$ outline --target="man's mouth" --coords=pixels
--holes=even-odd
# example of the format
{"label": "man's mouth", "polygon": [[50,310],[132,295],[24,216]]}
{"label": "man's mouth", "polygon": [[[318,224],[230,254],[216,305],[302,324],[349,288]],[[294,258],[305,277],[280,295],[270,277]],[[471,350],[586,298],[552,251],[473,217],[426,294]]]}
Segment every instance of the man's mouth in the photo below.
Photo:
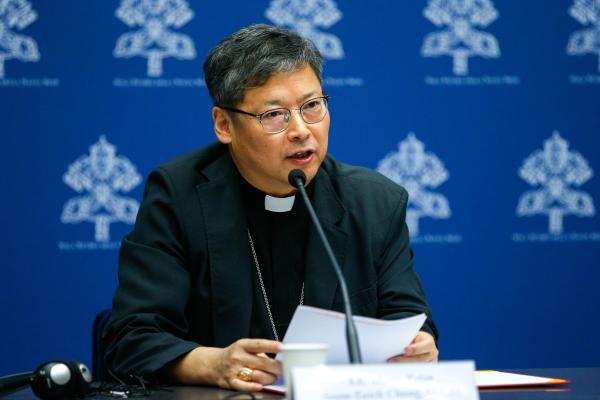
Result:
{"label": "man's mouth", "polygon": [[307,165],[313,161],[315,154],[314,150],[309,149],[307,150],[299,151],[291,154],[286,158],[289,160],[294,164],[298,166],[300,166]]}
{"label": "man's mouth", "polygon": [[311,150],[305,150],[307,151],[303,151],[297,152],[293,154],[288,157],[289,158],[300,160],[306,159],[310,157],[313,153],[313,151]]}

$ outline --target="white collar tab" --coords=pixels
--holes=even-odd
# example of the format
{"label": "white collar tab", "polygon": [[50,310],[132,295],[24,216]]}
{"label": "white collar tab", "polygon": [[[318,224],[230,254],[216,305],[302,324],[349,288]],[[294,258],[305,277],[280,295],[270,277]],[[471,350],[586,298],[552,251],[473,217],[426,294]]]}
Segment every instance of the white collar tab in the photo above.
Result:
{"label": "white collar tab", "polygon": [[295,195],[287,197],[273,197],[269,195],[265,195],[265,203],[264,201],[265,210],[273,212],[278,212],[278,213],[291,211],[294,204],[295,199]]}

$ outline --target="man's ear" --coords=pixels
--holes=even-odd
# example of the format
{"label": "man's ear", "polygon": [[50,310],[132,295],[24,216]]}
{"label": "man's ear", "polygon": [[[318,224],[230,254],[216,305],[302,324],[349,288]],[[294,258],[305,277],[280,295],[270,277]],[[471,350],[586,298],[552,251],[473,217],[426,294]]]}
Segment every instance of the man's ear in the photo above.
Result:
{"label": "man's ear", "polygon": [[214,124],[214,130],[217,137],[220,142],[224,144],[229,144],[232,140],[231,136],[232,126],[233,121],[226,111],[218,107],[213,107],[212,111],[212,115]]}

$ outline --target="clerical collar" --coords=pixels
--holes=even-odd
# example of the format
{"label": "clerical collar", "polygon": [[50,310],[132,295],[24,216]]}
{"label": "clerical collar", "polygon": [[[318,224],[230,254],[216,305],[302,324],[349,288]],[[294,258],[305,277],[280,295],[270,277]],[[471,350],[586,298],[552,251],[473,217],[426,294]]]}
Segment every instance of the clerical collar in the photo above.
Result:
{"label": "clerical collar", "polygon": [[287,212],[291,211],[293,207],[295,199],[295,194],[287,197],[275,197],[265,194],[264,205],[265,210],[278,213]]}
{"label": "clerical collar", "polygon": [[[243,189],[245,202],[250,209],[256,212],[264,211],[268,212],[284,214],[290,212],[294,212],[299,209],[300,204],[296,204],[296,194],[292,194],[286,197],[277,197],[271,196],[253,186],[240,175],[240,180]],[[314,183],[312,182],[305,187],[309,197],[311,197],[314,189]],[[301,199],[297,201],[301,203]]]}

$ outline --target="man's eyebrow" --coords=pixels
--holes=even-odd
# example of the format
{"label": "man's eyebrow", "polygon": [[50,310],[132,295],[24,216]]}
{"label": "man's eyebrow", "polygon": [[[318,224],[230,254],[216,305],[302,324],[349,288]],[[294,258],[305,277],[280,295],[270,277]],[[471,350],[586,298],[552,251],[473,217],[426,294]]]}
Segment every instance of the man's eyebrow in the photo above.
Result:
{"label": "man's eyebrow", "polygon": [[272,99],[274,100],[268,100],[263,103],[266,106],[276,105],[279,106],[282,104],[282,101],[277,99]]}
{"label": "man's eyebrow", "polygon": [[299,99],[297,99],[301,102],[302,102],[309,99],[317,96],[319,92],[313,91],[310,92],[304,95]]}
{"label": "man's eyebrow", "polygon": [[[305,94],[296,100],[300,103],[313,97],[318,96],[318,92],[316,91],[312,91]],[[271,100],[266,100],[263,104],[266,106],[271,106],[275,105],[276,106],[282,106],[283,103],[284,102],[278,99],[273,99]]]}

